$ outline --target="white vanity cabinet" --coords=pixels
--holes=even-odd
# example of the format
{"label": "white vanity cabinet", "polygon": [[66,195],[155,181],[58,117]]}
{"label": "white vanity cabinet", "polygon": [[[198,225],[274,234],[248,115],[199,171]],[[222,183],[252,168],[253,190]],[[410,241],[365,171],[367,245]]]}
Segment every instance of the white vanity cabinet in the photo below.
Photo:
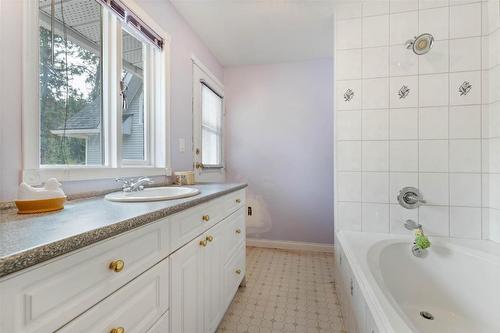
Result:
{"label": "white vanity cabinet", "polygon": [[[171,256],[172,288],[171,309],[170,313],[172,332],[181,333],[201,332],[214,333],[243,278],[245,262],[245,253],[244,240],[239,232],[244,224],[244,209],[240,208],[225,220],[211,228],[200,236],[181,248]],[[236,256],[238,260],[232,260],[232,256],[227,254]],[[228,247],[233,252],[228,254]]]}
{"label": "white vanity cabinet", "polygon": [[146,225],[56,258],[0,279],[0,333],[69,332],[116,333],[202,333],[215,331],[245,274],[245,190],[238,190],[192,207],[175,214]]}

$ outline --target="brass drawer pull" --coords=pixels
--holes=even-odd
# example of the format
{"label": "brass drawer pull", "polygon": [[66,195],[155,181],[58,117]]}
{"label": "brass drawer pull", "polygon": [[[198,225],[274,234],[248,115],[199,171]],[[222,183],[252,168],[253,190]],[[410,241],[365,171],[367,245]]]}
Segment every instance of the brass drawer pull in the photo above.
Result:
{"label": "brass drawer pull", "polygon": [[238,269],[234,272],[239,275],[240,273],[241,275],[241,270],[239,269]]}
{"label": "brass drawer pull", "polygon": [[237,234],[241,234],[241,229],[236,229],[235,233]]}
{"label": "brass drawer pull", "polygon": [[199,245],[204,247],[207,246],[207,239],[202,239],[204,240],[200,240]]}
{"label": "brass drawer pull", "polygon": [[210,235],[206,237],[206,240],[210,242],[212,242],[214,239],[214,237]]}
{"label": "brass drawer pull", "polygon": [[124,265],[125,265],[124,261],[120,259],[116,259],[118,260],[113,260],[109,265],[109,269],[110,269],[116,272],[120,272],[124,269]]}
{"label": "brass drawer pull", "polygon": [[119,327],[111,329],[110,333],[125,333],[125,329],[122,327]]}
{"label": "brass drawer pull", "polygon": [[236,203],[238,204],[241,203],[241,199],[236,199]]}
{"label": "brass drawer pull", "polygon": [[208,222],[210,219],[209,215],[203,215],[202,218],[203,221]]}

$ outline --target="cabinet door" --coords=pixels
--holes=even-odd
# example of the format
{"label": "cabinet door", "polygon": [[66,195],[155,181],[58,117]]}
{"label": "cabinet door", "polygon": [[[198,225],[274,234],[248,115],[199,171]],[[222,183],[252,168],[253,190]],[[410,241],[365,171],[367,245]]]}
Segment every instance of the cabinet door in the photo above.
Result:
{"label": "cabinet door", "polygon": [[206,233],[207,246],[203,250],[204,271],[203,274],[203,287],[205,302],[205,316],[204,320],[206,333],[214,333],[223,316],[222,299],[222,280],[222,262],[223,238],[222,240],[223,231],[226,221],[224,220],[211,229]]}
{"label": "cabinet door", "polygon": [[223,295],[223,306],[224,312],[228,308],[234,297],[242,280],[245,275],[245,245],[246,244],[242,243],[232,256],[223,266],[223,284],[224,288]]}
{"label": "cabinet door", "polygon": [[202,278],[203,270],[203,251],[205,248],[199,242],[205,239],[205,234],[198,237],[171,255],[171,307],[170,311],[171,325],[171,332],[182,333],[196,333],[203,332],[204,311]]}

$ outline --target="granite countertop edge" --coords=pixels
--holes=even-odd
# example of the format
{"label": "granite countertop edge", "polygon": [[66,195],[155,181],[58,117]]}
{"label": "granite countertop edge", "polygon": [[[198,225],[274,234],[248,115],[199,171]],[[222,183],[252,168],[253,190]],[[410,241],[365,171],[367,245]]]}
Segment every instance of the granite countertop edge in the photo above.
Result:
{"label": "granite countertop edge", "polygon": [[209,194],[168,207],[156,210],[111,224],[51,242],[17,252],[0,259],[0,278],[55,258],[118,235],[142,226],[152,223],[168,216],[236,191],[246,188],[247,184],[242,183],[214,193]]}

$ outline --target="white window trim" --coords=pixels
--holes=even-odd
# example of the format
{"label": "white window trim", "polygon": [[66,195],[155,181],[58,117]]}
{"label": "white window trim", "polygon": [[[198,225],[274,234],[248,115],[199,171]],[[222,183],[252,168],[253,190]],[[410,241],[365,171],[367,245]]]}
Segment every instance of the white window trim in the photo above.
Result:
{"label": "white window trim", "polygon": [[[150,112],[147,131],[150,135],[145,150],[148,160],[143,166],[136,161],[132,164],[121,159],[121,110],[118,91],[120,76],[115,74],[120,73],[121,59],[117,59],[115,69],[105,65],[112,56],[117,58],[120,53],[116,50],[104,48],[103,53],[103,71],[108,71],[109,77],[114,78],[113,82],[103,82],[103,103],[104,107],[103,122],[105,157],[106,164],[102,166],[40,166],[39,107],[39,43],[38,0],[25,0],[23,4],[23,94],[22,121],[23,181],[32,184],[40,184],[49,178],[54,177],[61,181],[99,179],[121,177],[165,175],[171,176],[170,121],[170,51],[171,39],[169,34],[165,32],[132,0],[122,0],[136,15],[158,33],[164,40],[163,51],[149,55],[158,64],[153,74],[149,77],[151,83],[155,81],[161,93],[155,94],[150,93],[147,101],[149,110],[160,110],[164,112]],[[105,43],[107,38],[115,38],[120,44],[121,28],[117,19],[111,14],[105,14],[103,20],[103,28],[109,32],[103,34]],[[110,96],[116,96],[115,100],[109,100]],[[110,108],[118,112],[107,112]]]}

